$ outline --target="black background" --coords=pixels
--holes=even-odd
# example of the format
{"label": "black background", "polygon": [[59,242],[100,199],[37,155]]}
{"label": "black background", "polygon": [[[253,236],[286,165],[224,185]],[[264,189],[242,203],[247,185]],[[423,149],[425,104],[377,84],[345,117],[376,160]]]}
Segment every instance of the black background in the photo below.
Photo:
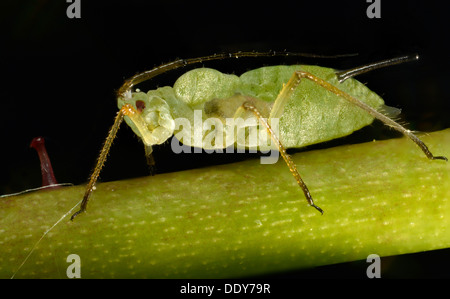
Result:
{"label": "black background", "polygon": [[[38,1],[2,1],[0,5],[1,53],[0,65],[2,73],[0,133],[2,153],[0,195],[40,186],[41,181],[39,162],[36,152],[28,147],[32,137],[44,136],[58,182],[85,183],[117,110],[115,92],[125,79],[139,72],[178,58],[189,58],[224,52],[284,50],[325,55],[358,53],[357,56],[335,59],[308,59],[298,61],[252,60],[244,59],[224,61],[209,65],[223,71],[241,73],[259,64],[307,62],[343,69],[404,54],[420,53],[420,61],[377,71],[358,78],[384,98],[388,105],[403,108],[401,118],[411,129],[428,132],[450,127],[448,81],[449,83],[448,6],[445,1],[381,1],[381,19],[370,19],[366,16],[367,2],[363,0],[346,1],[212,1],[206,2],[184,1],[81,1],[81,19],[68,19],[65,13],[69,4],[62,0]],[[103,181],[116,180],[148,174],[142,145],[129,128],[123,126],[114,144],[108,161],[101,175]],[[391,277],[448,277],[444,264],[449,264],[448,251],[437,251],[427,254],[396,257],[401,266],[391,268]],[[167,145],[154,149],[158,173],[227,162],[230,155],[173,155]],[[316,276],[365,276],[365,268],[356,263],[324,268],[323,272],[289,273],[285,275]],[[343,142],[357,142],[393,136],[391,132],[374,125],[347,139]],[[149,83],[148,89],[171,84],[179,72]],[[242,155],[231,159],[247,159]]]}

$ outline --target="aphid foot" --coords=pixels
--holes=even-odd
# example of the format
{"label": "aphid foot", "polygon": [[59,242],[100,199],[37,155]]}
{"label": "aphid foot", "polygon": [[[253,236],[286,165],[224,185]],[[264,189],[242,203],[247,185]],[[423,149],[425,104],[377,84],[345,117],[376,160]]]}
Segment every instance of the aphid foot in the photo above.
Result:
{"label": "aphid foot", "polygon": [[80,210],[76,212],[71,216],[70,220],[73,221],[73,219],[79,215],[80,214],[86,211],[84,210],[86,209],[80,209]]}
{"label": "aphid foot", "polygon": [[430,159],[435,160],[443,160],[448,161],[448,158],[444,156],[434,156]]}
{"label": "aphid foot", "polygon": [[311,206],[315,208],[317,210],[323,215],[324,211],[319,207],[314,204],[311,204]]}

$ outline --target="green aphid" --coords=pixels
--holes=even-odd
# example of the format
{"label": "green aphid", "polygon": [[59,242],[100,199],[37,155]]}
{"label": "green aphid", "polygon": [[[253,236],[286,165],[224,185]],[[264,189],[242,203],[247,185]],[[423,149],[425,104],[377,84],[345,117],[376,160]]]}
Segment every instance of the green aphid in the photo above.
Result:
{"label": "green aphid", "polygon": [[[241,75],[225,74],[211,68],[198,68],[187,72],[177,79],[173,87],[162,87],[145,93],[138,90],[133,91],[133,86],[165,72],[192,64],[232,57],[252,57],[274,55],[289,55],[290,53],[273,54],[252,52],[241,52],[232,54],[219,54],[198,58],[175,61],[136,75],[124,82],[118,93],[118,102],[119,112],[106,140],[93,173],[88,184],[80,209],[72,218],[86,210],[88,201],[113,140],[123,119],[143,141],[147,158],[150,164],[154,163],[151,157],[152,146],[166,142],[170,137],[174,136],[185,145],[208,150],[222,151],[233,146],[238,149],[276,150],[282,156],[303,192],[309,204],[323,214],[322,209],[315,205],[307,187],[301,178],[294,163],[286,153],[286,148],[297,148],[326,141],[345,136],[370,124],[375,118],[407,136],[416,143],[430,160],[439,159],[448,161],[446,157],[433,155],[419,138],[387,115],[396,115],[395,109],[385,106],[382,98],[352,77],[378,68],[418,59],[418,55],[405,56],[386,60],[343,71],[312,65],[284,65],[263,67],[249,71]],[[172,150],[177,143],[172,142]]]}

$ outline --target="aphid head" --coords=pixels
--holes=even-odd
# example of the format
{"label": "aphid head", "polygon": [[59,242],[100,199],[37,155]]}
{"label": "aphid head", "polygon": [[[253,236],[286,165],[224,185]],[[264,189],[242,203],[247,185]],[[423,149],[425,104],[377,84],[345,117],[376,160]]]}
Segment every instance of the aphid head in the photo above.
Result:
{"label": "aphid head", "polygon": [[175,122],[170,112],[170,108],[166,101],[162,98],[157,96],[151,96],[138,90],[135,92],[127,92],[123,97],[119,97],[118,102],[119,108],[122,108],[125,104],[129,104],[136,110],[136,114],[127,116],[124,118],[126,122],[132,129],[143,141],[146,146],[151,146],[156,144],[160,144],[164,142],[174,134]]}

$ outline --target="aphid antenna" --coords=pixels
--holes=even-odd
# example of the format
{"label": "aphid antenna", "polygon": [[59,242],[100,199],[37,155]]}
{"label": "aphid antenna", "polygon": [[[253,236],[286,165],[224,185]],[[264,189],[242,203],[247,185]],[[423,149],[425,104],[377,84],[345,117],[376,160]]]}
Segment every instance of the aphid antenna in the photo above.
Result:
{"label": "aphid antenna", "polygon": [[161,65],[150,70],[139,73],[126,80],[118,91],[118,97],[125,97],[132,87],[138,84],[151,79],[164,73],[194,64],[203,63],[208,61],[228,59],[233,58],[258,57],[277,57],[275,56],[283,57],[294,56],[312,58],[334,59],[338,58],[349,57],[359,55],[356,53],[348,54],[326,55],[322,55],[306,53],[300,53],[284,51],[274,51],[272,50],[267,52],[247,51],[243,51],[223,53],[217,53],[212,55],[195,58],[185,59],[180,59],[167,63]]}

